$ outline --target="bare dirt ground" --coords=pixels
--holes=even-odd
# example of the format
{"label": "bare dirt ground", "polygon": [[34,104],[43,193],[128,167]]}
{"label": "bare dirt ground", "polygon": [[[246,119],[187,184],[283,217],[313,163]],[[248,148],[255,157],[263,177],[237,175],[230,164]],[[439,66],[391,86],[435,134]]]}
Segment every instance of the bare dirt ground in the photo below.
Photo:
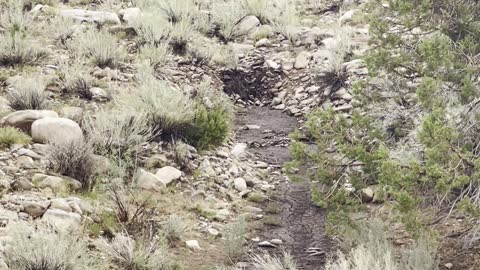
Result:
{"label": "bare dirt ground", "polygon": [[[266,224],[258,234],[264,239],[281,239],[285,250],[290,252],[296,260],[299,269],[312,270],[322,269],[325,262],[325,255],[328,251],[330,244],[324,230],[326,212],[312,204],[310,198],[310,185],[306,183],[297,183],[289,181],[285,176],[280,173],[283,163],[290,160],[289,141],[288,135],[299,125],[296,118],[286,115],[280,111],[272,110],[266,107],[251,107],[237,114],[236,130],[237,128],[236,138],[237,142],[243,142],[249,144],[249,151],[255,154],[258,159],[276,167],[281,181],[268,203],[261,206],[265,207],[266,217],[280,221],[275,224]],[[279,205],[279,210],[269,217],[269,209],[270,205]],[[281,254],[281,248],[273,248],[267,251],[277,255]],[[260,128],[246,129],[246,125],[260,126]]]}

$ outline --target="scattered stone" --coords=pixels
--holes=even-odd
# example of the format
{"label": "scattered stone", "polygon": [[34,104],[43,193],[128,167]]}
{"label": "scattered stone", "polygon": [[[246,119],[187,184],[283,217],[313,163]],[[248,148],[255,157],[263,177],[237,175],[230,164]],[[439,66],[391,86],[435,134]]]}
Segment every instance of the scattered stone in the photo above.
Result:
{"label": "scattered stone", "polygon": [[248,130],[256,130],[260,129],[260,126],[256,125],[247,125],[244,127]]}
{"label": "scattered stone", "polygon": [[250,15],[245,17],[236,25],[234,29],[235,35],[240,36],[246,35],[247,34],[255,28],[260,25],[260,22],[258,18]]}
{"label": "scattered stone", "polygon": [[354,10],[350,10],[344,13],[339,19],[340,22],[345,23],[351,21],[352,21],[353,15],[355,14],[356,10],[352,9]]}
{"label": "scattered stone", "polygon": [[304,51],[300,53],[296,56],[294,67],[297,69],[303,69],[307,68],[311,58],[311,54],[308,52]]}
{"label": "scattered stone", "polygon": [[49,209],[58,209],[67,212],[72,212],[72,208],[70,206],[67,202],[66,200],[62,199],[54,199],[50,201],[50,205]]}
{"label": "scattered stone", "polygon": [[218,211],[217,212],[215,216],[215,219],[219,221],[223,221],[227,220],[230,215],[230,211],[229,213],[228,209],[222,209]]}
{"label": "scattered stone", "polygon": [[187,247],[192,250],[194,250],[192,251],[201,250],[200,246],[197,240],[189,240],[185,242]]}
{"label": "scattered stone", "polygon": [[275,245],[282,245],[283,243],[284,242],[280,239],[272,239],[270,242]]}
{"label": "scattered stone", "polygon": [[64,143],[83,140],[83,134],[81,129],[79,125],[75,122],[69,119],[65,118],[42,118],[34,122],[31,127],[32,139],[34,142],[41,143]]}
{"label": "scattered stone", "polygon": [[247,185],[245,180],[242,178],[237,178],[235,179],[234,180],[234,186],[236,190],[241,192],[242,191],[246,190],[247,189]]}
{"label": "scattered stone", "polygon": [[106,101],[109,99],[107,92],[104,89],[97,87],[93,87],[88,91],[91,93],[93,101],[97,101],[101,102]]}
{"label": "scattered stone", "polygon": [[31,169],[35,167],[34,162],[32,158],[28,156],[19,156],[16,161],[16,165],[20,168],[27,169]]}
{"label": "scattered stone", "polygon": [[56,112],[49,110],[20,110],[22,111],[17,111],[10,114],[4,117],[0,121],[0,126],[12,126],[23,130],[29,132],[34,121],[45,118],[54,118],[59,116]]}
{"label": "scattered stone", "polygon": [[[17,155],[21,156],[25,156],[30,157],[37,160],[42,158],[43,157],[33,151],[29,149],[23,148],[20,149],[16,151]],[[18,163],[18,160],[17,161]]]}
{"label": "scattered stone", "polygon": [[231,151],[231,154],[235,157],[239,158],[244,156],[247,148],[247,144],[245,143],[239,143],[235,144]]}
{"label": "scattered stone", "polygon": [[447,269],[451,269],[453,266],[453,264],[451,263],[446,263],[445,266]]}
{"label": "scattered stone", "polygon": [[155,175],[157,177],[166,185],[167,185],[174,181],[175,180],[179,180],[182,175],[182,171],[170,166],[165,166],[157,171]]}
{"label": "scattered stone", "polygon": [[219,236],[220,234],[218,230],[214,228],[211,228],[211,227],[207,229],[207,232],[211,235],[215,237]]}
{"label": "scattered stone", "polygon": [[273,244],[268,241],[263,241],[257,244],[259,245],[257,246],[261,247],[272,248],[276,248],[276,245]]}
{"label": "scattered stone", "polygon": [[374,192],[372,188],[368,187],[362,189],[361,188],[360,195],[362,202],[367,203],[372,201],[374,197]]}
{"label": "scattered stone", "polygon": [[25,202],[23,205],[23,212],[24,212],[35,218],[42,216],[45,212],[46,211],[46,207],[37,203],[33,202]]}
{"label": "scattered stone", "polygon": [[13,182],[12,185],[13,190],[18,191],[27,191],[32,189],[33,187],[32,183],[26,179],[24,178],[19,178]]}

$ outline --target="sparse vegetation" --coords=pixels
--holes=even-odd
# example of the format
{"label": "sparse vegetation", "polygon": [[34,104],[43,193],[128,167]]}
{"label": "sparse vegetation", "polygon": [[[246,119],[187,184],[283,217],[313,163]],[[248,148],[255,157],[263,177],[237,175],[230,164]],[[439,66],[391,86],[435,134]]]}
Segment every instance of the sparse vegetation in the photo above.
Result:
{"label": "sparse vegetation", "polygon": [[102,155],[110,157],[116,157],[126,161],[137,155],[140,145],[148,141],[152,138],[153,134],[145,115],[126,110],[123,111],[113,110],[111,111],[100,111],[94,115],[87,115],[84,120],[83,127],[87,135],[87,139],[96,153]]}
{"label": "sparse vegetation", "polygon": [[88,190],[94,185],[93,179],[94,173],[94,165],[92,159],[92,149],[90,145],[80,140],[55,143],[51,143],[48,158],[51,170],[62,175],[71,177],[81,182],[83,189]]}
{"label": "sparse vegetation", "polygon": [[173,214],[172,213],[162,224],[162,232],[163,234],[171,245],[173,245],[180,240],[181,240],[182,236],[188,231],[189,227],[185,220],[181,217],[177,215]]}
{"label": "sparse vegetation", "polygon": [[226,254],[231,262],[236,262],[242,258],[245,254],[246,250],[245,242],[245,238],[247,231],[247,226],[246,222],[245,217],[241,217],[233,223],[227,225],[223,234],[224,238],[224,249]]}
{"label": "sparse vegetation", "polygon": [[66,64],[62,65],[62,69],[60,71],[60,84],[64,92],[68,94],[75,94],[82,98],[84,98],[88,100],[92,100],[93,95],[90,90],[94,83],[94,78],[90,74],[87,67],[77,63],[75,63],[70,65]]}
{"label": "sparse vegetation", "polygon": [[128,187],[124,188],[117,186],[112,186],[110,189],[110,193],[114,207],[115,212],[117,219],[126,231],[130,233],[138,233],[145,229],[147,217],[153,214],[154,208],[152,205],[152,194],[138,192]]}
{"label": "sparse vegetation", "polygon": [[12,127],[3,127],[1,128],[0,129],[0,148],[9,147],[15,144],[28,144],[31,140],[31,138],[26,134],[16,128]]}
{"label": "sparse vegetation", "polygon": [[219,29],[218,34],[223,41],[227,43],[233,40],[235,36],[235,27],[244,15],[240,1],[222,2],[219,1],[214,3],[213,12],[213,21],[218,25]]}
{"label": "sparse vegetation", "polygon": [[81,239],[72,234],[65,232],[58,232],[42,227],[36,229],[32,229],[25,225],[17,225],[16,229],[10,229],[10,237],[12,237],[11,243],[6,246],[4,259],[9,268],[13,270],[34,269],[62,269],[77,270],[89,268],[89,263],[86,254],[86,246]]}
{"label": "sparse vegetation", "polygon": [[141,81],[135,96],[128,95],[124,98],[123,102],[135,111],[145,113],[149,122],[156,132],[167,138],[171,136],[176,136],[181,135],[185,128],[189,126],[193,122],[194,116],[193,103],[187,96],[180,91],[170,86],[165,82],[157,80],[151,77]]}
{"label": "sparse vegetation", "polygon": [[11,66],[32,65],[36,64],[47,58],[50,54],[48,50],[43,48],[37,43],[27,36],[17,34],[11,35],[0,34],[0,66]]}
{"label": "sparse vegetation", "polygon": [[279,257],[274,257],[268,254],[258,255],[253,256],[252,261],[253,266],[258,270],[296,270],[298,269],[295,262],[293,258],[289,253],[284,251],[282,255],[282,259],[278,258]]}
{"label": "sparse vegetation", "polygon": [[148,61],[148,65],[149,64],[156,69],[162,66],[167,62],[169,54],[170,54],[170,50],[167,44],[158,44],[158,45],[146,43],[140,50],[139,57],[140,60],[144,61]]}
{"label": "sparse vegetation", "polygon": [[44,91],[46,86],[46,81],[44,77],[31,75],[29,76],[15,81],[15,82],[11,89],[7,95],[7,99],[10,107],[14,110],[41,110],[47,108],[47,102],[46,95]]}
{"label": "sparse vegetation", "polygon": [[101,67],[117,67],[126,57],[126,53],[123,47],[118,44],[117,38],[113,35],[105,31],[88,30],[85,34],[79,35],[76,39],[71,41],[70,48],[82,55],[91,58],[94,63],[95,64]]}
{"label": "sparse vegetation", "polygon": [[171,270],[178,269],[175,263],[173,262],[167,249],[158,239],[145,240],[135,240],[127,234],[117,234],[114,239],[110,242],[105,241],[105,250],[114,264],[123,269],[136,270]]}
{"label": "sparse vegetation", "polygon": [[424,238],[420,239],[416,244],[402,251],[403,255],[398,262],[396,258],[396,252],[391,243],[387,240],[384,229],[381,223],[376,222],[367,227],[360,227],[359,232],[353,239],[358,241],[351,251],[346,254],[342,252],[338,252],[336,259],[330,259],[326,265],[326,270],[362,270],[370,269],[381,270],[420,269],[432,270],[437,269],[431,244]]}

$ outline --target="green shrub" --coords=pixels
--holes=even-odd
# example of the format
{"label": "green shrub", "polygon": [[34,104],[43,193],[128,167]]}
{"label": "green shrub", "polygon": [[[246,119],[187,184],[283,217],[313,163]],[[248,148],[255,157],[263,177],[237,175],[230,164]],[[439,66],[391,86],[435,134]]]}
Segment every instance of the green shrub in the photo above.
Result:
{"label": "green shrub", "polygon": [[221,105],[215,105],[212,109],[207,109],[202,103],[197,106],[193,127],[187,135],[188,141],[201,150],[209,149],[212,147],[221,145],[225,140],[231,131],[232,119],[232,115]]}
{"label": "green shrub", "polygon": [[[370,22],[370,42],[372,46],[365,59],[372,79],[356,83],[355,95],[363,103],[356,103],[352,117],[344,117],[340,112],[315,112],[310,115],[306,124],[308,137],[314,141],[318,149],[314,150],[302,143],[299,136],[294,137],[293,154],[295,162],[308,164],[311,179],[320,181],[328,187],[325,194],[314,197],[322,199],[320,204],[337,208],[341,205],[357,207],[359,190],[367,185],[377,184],[401,215],[400,220],[414,233],[422,223],[422,217],[418,215],[422,207],[436,203],[453,210],[460,201],[464,209],[472,209],[467,202],[478,204],[476,197],[480,170],[479,104],[480,86],[477,79],[480,74],[478,56],[480,52],[479,40],[480,32],[479,22],[480,2],[465,0],[452,2],[447,0],[418,2],[414,0],[392,1],[388,7],[382,6],[383,1],[378,0],[368,3]],[[403,155],[404,148],[414,154]],[[354,190],[346,188],[346,184],[353,185]],[[420,128],[408,123],[420,123]]]}
{"label": "green shrub", "polygon": [[9,147],[13,145],[14,144],[28,144],[31,140],[31,138],[27,135],[21,131],[15,128],[11,127],[2,127],[4,128],[0,128],[0,148]]}

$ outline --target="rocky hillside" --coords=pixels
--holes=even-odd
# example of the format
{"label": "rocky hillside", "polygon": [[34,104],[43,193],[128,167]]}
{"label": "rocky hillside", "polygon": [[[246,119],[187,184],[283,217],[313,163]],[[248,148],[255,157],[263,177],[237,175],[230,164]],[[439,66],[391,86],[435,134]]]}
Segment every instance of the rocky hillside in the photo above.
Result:
{"label": "rocky hillside", "polygon": [[478,3],[463,0],[456,4],[417,3],[413,0],[389,1],[201,0],[0,0],[0,221],[0,269],[25,270],[125,269],[129,270],[222,269],[279,270],[283,269],[374,270],[476,269],[479,265],[477,252],[478,150],[479,36]]}

